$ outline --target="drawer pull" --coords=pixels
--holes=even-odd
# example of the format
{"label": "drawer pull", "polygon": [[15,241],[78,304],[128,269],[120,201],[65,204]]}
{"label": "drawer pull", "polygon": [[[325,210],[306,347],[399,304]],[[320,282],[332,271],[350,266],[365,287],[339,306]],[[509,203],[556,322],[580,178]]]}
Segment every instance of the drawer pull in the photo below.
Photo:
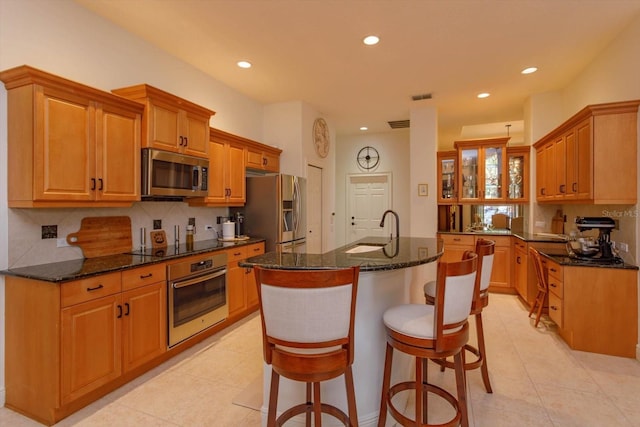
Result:
{"label": "drawer pull", "polygon": [[554,283],[550,283],[549,286],[555,288],[558,286]]}
{"label": "drawer pull", "polygon": [[558,271],[554,268],[550,268],[550,271],[555,272],[556,272]]}
{"label": "drawer pull", "polygon": [[240,256],[241,254],[241,252],[237,252],[232,255],[236,256]]}
{"label": "drawer pull", "polygon": [[459,238],[455,238],[452,240],[457,241],[461,241],[461,239]]}
{"label": "drawer pull", "polygon": [[89,287],[85,289],[89,292],[101,289],[104,287],[102,284],[97,285],[99,286],[93,287]]}
{"label": "drawer pull", "polygon": [[151,273],[144,275],[140,275],[140,279],[152,278],[151,277],[153,276],[153,273]]}
{"label": "drawer pull", "polygon": [[259,248],[254,248],[253,250],[254,252],[258,252],[262,250]]}
{"label": "drawer pull", "polygon": [[555,311],[559,310],[558,309],[558,307],[556,306],[552,306],[554,305],[550,306],[551,309]]}

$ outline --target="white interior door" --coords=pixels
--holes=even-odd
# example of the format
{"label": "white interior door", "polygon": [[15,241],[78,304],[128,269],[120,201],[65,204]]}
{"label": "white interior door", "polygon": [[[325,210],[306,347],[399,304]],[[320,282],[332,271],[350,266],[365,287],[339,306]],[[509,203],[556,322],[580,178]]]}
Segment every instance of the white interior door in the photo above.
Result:
{"label": "white interior door", "polygon": [[384,229],[379,226],[384,211],[391,208],[391,173],[383,174],[366,174],[348,175],[347,180],[347,206],[346,237],[347,243],[369,236],[386,236],[390,234],[392,221],[385,221]]}
{"label": "white interior door", "polygon": [[307,221],[306,244],[306,253],[322,253],[322,236],[323,232],[322,223],[322,193],[323,195],[322,179],[323,169],[319,167],[308,165],[307,168]]}

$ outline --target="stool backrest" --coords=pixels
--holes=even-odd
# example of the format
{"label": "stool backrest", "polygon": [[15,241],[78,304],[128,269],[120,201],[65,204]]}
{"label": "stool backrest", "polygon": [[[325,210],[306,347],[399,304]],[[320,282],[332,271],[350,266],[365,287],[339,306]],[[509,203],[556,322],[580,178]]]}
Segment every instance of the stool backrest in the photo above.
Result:
{"label": "stool backrest", "polygon": [[275,346],[282,346],[293,352],[300,348],[304,352],[321,352],[339,346],[348,352],[349,364],[353,362],[353,345],[354,321],[359,269],[358,267],[335,270],[283,270],[254,267],[261,315],[265,361],[270,364],[272,351]]}
{"label": "stool backrest", "polygon": [[477,280],[479,285],[477,290],[480,292],[487,290],[489,286],[492,272],[492,268],[494,260],[495,246],[495,242],[490,240],[480,238],[476,243],[475,251],[478,256],[479,261],[478,270],[478,275]]}
{"label": "stool backrest", "polygon": [[465,325],[470,314],[475,289],[478,261],[478,255],[471,251],[465,251],[462,261],[450,263],[439,262],[438,266],[436,288],[434,334],[436,340],[442,342],[447,333],[455,332]]}
{"label": "stool backrest", "polygon": [[532,247],[530,247],[529,250],[535,268],[537,279],[537,288],[541,291],[547,292],[548,289],[547,280],[539,251]]}

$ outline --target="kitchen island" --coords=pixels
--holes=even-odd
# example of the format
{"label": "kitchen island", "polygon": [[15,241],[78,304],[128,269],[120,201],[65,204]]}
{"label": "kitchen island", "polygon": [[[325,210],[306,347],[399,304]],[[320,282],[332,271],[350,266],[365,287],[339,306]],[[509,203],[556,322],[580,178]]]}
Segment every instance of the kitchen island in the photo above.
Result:
{"label": "kitchen island", "polygon": [[[271,252],[242,261],[240,265],[244,267],[260,266],[264,268],[305,270],[342,268],[360,266],[355,325],[355,355],[353,369],[359,426],[377,426],[384,361],[386,336],[382,319],[383,313],[391,306],[421,301],[411,301],[411,288],[417,286],[421,288],[424,283],[435,278],[435,268],[430,272],[429,264],[438,260],[444,251],[441,239],[400,237],[393,239],[368,237],[323,254],[303,254]],[[278,407],[280,411],[302,402],[305,395],[304,385],[281,377]],[[338,378],[322,383],[322,401],[346,410],[346,396],[343,377]],[[398,377],[408,378],[411,371],[411,358],[399,352],[394,358],[393,382]],[[265,426],[271,373],[271,367],[265,364],[264,370],[262,419]],[[336,419],[327,419],[327,426],[340,425]]]}

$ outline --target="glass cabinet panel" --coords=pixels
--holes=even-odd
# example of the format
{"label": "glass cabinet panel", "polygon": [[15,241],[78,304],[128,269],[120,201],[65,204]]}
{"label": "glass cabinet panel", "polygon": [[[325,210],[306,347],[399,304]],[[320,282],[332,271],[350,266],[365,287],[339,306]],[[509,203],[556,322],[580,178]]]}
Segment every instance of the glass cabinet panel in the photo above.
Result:
{"label": "glass cabinet panel", "polygon": [[507,149],[508,176],[507,191],[507,198],[510,200],[517,200],[524,201],[528,200],[528,191],[526,186],[528,185],[528,179],[529,157],[530,149],[529,145],[524,147],[515,147]]}
{"label": "glass cabinet panel", "polygon": [[502,148],[490,147],[486,147],[484,153],[484,188],[483,197],[488,200],[495,199],[502,199],[502,154]]}
{"label": "glass cabinet panel", "polygon": [[460,199],[475,199],[479,197],[478,179],[479,149],[465,149],[461,151],[461,161],[462,191],[460,195]]}
{"label": "glass cabinet panel", "polygon": [[438,199],[439,197],[439,203],[448,204],[453,203],[457,198],[457,188],[456,184],[457,178],[457,170],[456,166],[457,160],[457,151],[448,151],[446,152],[437,152],[438,164],[439,190]]}

